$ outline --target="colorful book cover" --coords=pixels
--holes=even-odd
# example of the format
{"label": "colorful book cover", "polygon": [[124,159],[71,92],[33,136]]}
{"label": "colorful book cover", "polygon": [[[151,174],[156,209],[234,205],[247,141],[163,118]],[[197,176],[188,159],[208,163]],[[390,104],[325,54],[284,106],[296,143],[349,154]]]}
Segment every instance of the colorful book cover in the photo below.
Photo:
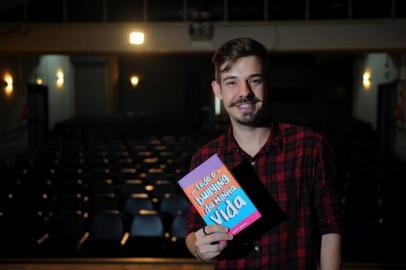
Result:
{"label": "colorful book cover", "polygon": [[217,155],[215,154],[193,170],[178,182],[181,187],[193,205],[204,220],[207,225],[219,224],[230,228],[230,232],[233,236],[237,234],[261,217],[260,213],[244,191],[230,171]]}

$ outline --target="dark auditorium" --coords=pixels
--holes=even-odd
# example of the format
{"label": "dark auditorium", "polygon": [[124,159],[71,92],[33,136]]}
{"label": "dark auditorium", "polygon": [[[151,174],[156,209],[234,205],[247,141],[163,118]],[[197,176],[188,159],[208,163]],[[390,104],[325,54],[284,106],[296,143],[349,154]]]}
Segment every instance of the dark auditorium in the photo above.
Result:
{"label": "dark auditorium", "polygon": [[[406,268],[406,46],[406,0],[0,0],[0,270],[129,269],[183,270],[246,269],[394,270]],[[206,165],[216,154],[223,167],[208,169]],[[254,220],[247,211],[249,206],[257,212]]]}

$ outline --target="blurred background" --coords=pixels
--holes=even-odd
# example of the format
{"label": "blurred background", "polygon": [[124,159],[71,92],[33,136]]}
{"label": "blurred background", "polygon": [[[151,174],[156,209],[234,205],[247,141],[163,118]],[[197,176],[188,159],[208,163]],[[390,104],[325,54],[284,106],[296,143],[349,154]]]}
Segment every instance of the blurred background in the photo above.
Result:
{"label": "blurred background", "polygon": [[406,2],[400,0],[123,0],[1,0],[0,8],[0,256],[3,264],[63,257],[71,260],[97,258],[156,258],[190,258],[183,245],[186,222],[184,214],[188,204],[175,183],[188,172],[191,156],[199,146],[222,133],[230,123],[219,101],[212,96],[210,84],[214,77],[211,59],[215,49],[227,40],[237,37],[252,37],[265,45],[270,52],[271,78],[270,112],[275,120],[309,126],[327,136],[335,151],[344,223],[343,255],[347,269],[355,264],[356,269],[401,269],[405,267],[404,249],[406,220],[404,216],[406,176]]}

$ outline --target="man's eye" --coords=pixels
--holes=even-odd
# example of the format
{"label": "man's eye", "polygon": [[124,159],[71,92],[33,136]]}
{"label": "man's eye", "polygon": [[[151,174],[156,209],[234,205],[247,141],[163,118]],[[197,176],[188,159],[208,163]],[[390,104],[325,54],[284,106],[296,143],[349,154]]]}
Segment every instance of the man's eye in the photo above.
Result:
{"label": "man's eye", "polygon": [[227,80],[226,85],[230,85],[231,86],[236,84],[236,82],[234,81],[228,81]]}
{"label": "man's eye", "polygon": [[248,83],[251,85],[257,85],[262,84],[263,80],[262,82],[262,79],[251,79],[253,80],[249,80]]}

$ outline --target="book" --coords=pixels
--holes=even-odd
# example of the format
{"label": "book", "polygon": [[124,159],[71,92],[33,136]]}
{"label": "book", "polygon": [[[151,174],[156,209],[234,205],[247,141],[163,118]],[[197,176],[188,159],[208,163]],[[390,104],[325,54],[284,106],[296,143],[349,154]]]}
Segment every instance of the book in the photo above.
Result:
{"label": "book", "polygon": [[178,183],[190,201],[207,225],[218,224],[230,228],[230,234],[235,235],[239,233],[261,217],[261,214],[247,195],[231,172],[218,156],[219,155],[215,154],[205,161],[177,182]]}

